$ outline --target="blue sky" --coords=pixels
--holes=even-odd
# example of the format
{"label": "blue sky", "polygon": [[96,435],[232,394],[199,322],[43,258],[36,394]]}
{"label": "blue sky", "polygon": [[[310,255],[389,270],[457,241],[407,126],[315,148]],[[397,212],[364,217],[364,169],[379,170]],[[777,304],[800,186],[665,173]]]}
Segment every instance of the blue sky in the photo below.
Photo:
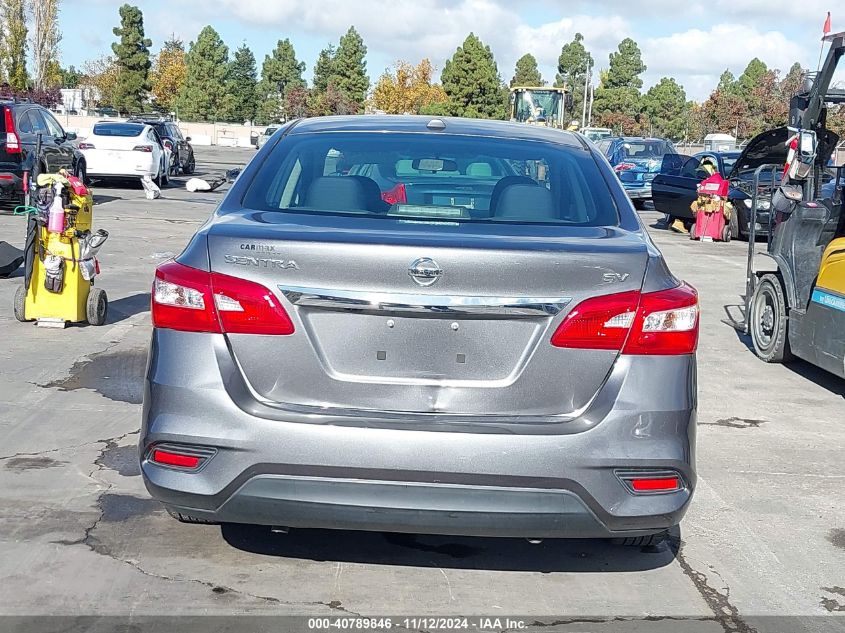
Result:
{"label": "blue sky", "polygon": [[[794,60],[814,69],[818,59],[821,30],[827,10],[833,11],[833,30],[845,30],[845,7],[838,17],[831,0],[711,0],[704,2],[676,0],[536,1],[520,0],[220,0],[138,0],[134,3],[144,11],[147,36],[153,40],[153,52],[172,33],[190,43],[205,24],[212,24],[232,50],[247,42],[260,63],[279,38],[291,38],[299,58],[307,64],[305,76],[310,81],[317,53],[354,24],[368,45],[368,70],[373,81],[396,59],[415,61],[428,56],[439,69],[471,30],[491,46],[504,79],[510,80],[516,59],[527,51],[537,56],[544,78],[553,79],[559,48],[577,32],[582,32],[599,69],[608,65],[608,55],[623,37],[631,36],[639,43],[648,69],[643,78],[646,88],[665,76],[675,77],[686,88],[689,98],[705,99],[726,67],[738,75],[752,57],[758,56],[771,67],[787,70]],[[123,3],[112,0],[64,0],[60,11],[62,64],[80,67],[85,60],[109,53],[113,27],[118,24],[118,7]]]}

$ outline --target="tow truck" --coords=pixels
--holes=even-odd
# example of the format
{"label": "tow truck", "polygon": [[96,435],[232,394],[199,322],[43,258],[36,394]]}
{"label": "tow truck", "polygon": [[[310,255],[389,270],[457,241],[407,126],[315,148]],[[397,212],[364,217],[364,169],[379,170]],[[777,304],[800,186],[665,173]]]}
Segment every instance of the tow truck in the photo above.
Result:
{"label": "tow truck", "polygon": [[[830,44],[825,62],[817,73],[807,76],[802,92],[791,99],[788,127],[773,131],[784,141],[773,145],[767,155],[754,157],[757,165],[754,175],[749,233],[745,301],[745,332],[750,335],[756,355],[769,363],[784,363],[798,357],[845,379],[845,214],[843,210],[843,168],[837,169],[835,179],[822,188],[822,178],[827,162],[840,139],[826,127],[829,106],[842,106],[845,102],[845,90],[830,87],[833,75],[845,51],[845,31],[825,37]],[[771,260],[767,270],[758,270],[755,239],[758,225],[757,211],[761,197],[769,197],[770,207],[765,255]],[[780,186],[760,187],[761,182],[776,183]]]}

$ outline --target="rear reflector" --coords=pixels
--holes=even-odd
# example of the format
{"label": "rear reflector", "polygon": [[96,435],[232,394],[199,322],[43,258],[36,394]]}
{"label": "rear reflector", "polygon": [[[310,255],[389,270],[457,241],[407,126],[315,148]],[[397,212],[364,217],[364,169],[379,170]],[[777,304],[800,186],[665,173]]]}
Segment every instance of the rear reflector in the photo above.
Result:
{"label": "rear reflector", "polygon": [[152,296],[152,319],[154,327],[194,332],[244,334],[289,335],[295,331],[292,321],[277,297],[266,287],[257,283],[221,274],[202,271],[171,261],[157,267]]}
{"label": "rear reflector", "polygon": [[194,469],[198,467],[201,461],[201,457],[193,455],[185,455],[159,449],[154,449],[151,456],[151,461],[160,464],[185,468]]}
{"label": "rear reflector", "polygon": [[633,490],[638,492],[657,491],[669,491],[678,490],[680,486],[679,478],[661,478],[651,479],[647,478],[630,480],[630,484]]}
{"label": "rear reflector", "polygon": [[564,348],[615,350],[630,355],[677,355],[693,353],[697,347],[699,326],[697,291],[686,283],[675,288],[649,293],[632,291],[590,298],[575,306],[564,319],[551,338],[551,345]]}

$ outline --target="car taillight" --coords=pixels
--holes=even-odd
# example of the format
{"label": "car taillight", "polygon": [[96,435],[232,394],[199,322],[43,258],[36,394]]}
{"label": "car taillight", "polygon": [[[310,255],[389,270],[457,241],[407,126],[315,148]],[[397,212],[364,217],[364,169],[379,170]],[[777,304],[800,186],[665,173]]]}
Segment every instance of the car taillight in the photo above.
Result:
{"label": "car taillight", "polygon": [[151,145],[140,145],[133,147],[133,151],[138,151],[148,153],[152,153],[153,149]]}
{"label": "car taillight", "polygon": [[623,162],[618,164],[613,168],[617,172],[630,170],[636,168],[636,164]]}
{"label": "car taillight", "polygon": [[381,196],[384,202],[392,205],[395,204],[403,204],[407,202],[406,187],[404,183],[399,183],[388,191],[382,192]]}
{"label": "car taillight", "polygon": [[91,143],[84,142],[80,142],[77,147],[81,150],[91,149],[95,149],[95,146]]}
{"label": "car taillight", "polygon": [[14,120],[14,116],[11,108],[7,106],[4,109],[4,116],[6,131],[6,152],[12,154],[22,153],[22,149],[19,136],[17,134]]}
{"label": "car taillight", "polygon": [[699,327],[698,293],[689,285],[683,284],[675,288],[648,293],[631,291],[587,299],[574,307],[556,330],[551,339],[552,346],[566,348],[618,350],[627,355],[677,355],[693,353],[697,347]]}
{"label": "car taillight", "polygon": [[171,141],[167,140],[166,139],[163,143],[165,148],[169,151],[172,151],[173,149],[173,144]]}
{"label": "car taillight", "polygon": [[288,314],[270,290],[260,284],[218,273],[209,273],[171,261],[157,267],[152,295],[152,322],[155,327],[195,332],[246,334],[287,335],[294,333],[294,326]]}

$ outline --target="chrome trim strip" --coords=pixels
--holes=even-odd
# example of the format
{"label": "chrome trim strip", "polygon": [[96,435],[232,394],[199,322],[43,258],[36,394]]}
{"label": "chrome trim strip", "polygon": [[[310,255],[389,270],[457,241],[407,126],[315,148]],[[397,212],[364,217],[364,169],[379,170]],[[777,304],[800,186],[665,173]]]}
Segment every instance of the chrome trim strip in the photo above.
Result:
{"label": "chrome trim strip", "polygon": [[279,285],[279,289],[291,304],[299,306],[363,312],[419,313],[449,315],[483,315],[531,317],[554,316],[561,312],[572,300],[568,297],[513,297],[432,295],[396,293],[384,293]]}

